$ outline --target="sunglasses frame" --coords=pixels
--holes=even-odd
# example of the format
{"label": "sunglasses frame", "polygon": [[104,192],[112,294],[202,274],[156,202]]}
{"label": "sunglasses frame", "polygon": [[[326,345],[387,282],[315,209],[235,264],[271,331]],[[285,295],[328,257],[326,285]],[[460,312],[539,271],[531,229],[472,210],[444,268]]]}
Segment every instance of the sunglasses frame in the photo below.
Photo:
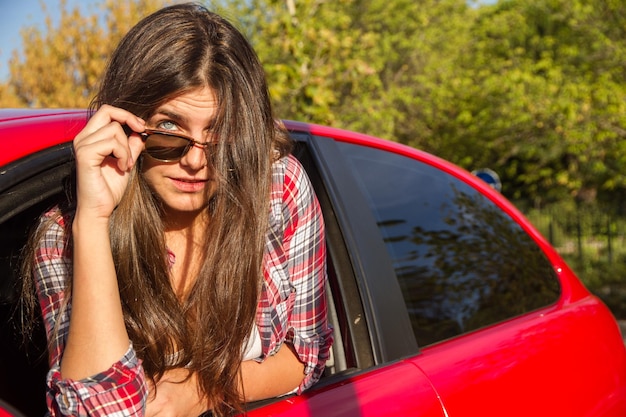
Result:
{"label": "sunglasses frame", "polygon": [[165,162],[178,162],[187,154],[192,147],[197,146],[204,148],[207,159],[209,158],[209,148],[216,148],[218,144],[215,142],[209,142],[201,143],[190,137],[177,133],[159,130],[147,129],[143,132],[138,133],[144,143],[146,143],[152,135],[160,135],[173,138],[182,139],[188,142],[187,144],[183,149],[180,156],[175,158],[165,159],[155,157],[146,150],[143,152],[152,158],[158,161]]}

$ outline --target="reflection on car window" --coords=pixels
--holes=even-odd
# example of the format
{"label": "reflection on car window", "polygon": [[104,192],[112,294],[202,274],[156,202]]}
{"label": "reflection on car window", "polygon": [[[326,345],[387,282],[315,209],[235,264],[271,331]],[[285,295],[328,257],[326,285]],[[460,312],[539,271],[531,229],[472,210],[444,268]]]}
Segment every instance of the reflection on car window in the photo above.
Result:
{"label": "reflection on car window", "polygon": [[555,272],[542,251],[517,223],[479,192],[450,175],[423,163],[397,154],[345,143],[339,143],[340,149],[349,160],[377,221],[396,271],[418,343],[424,346],[555,303],[559,295],[560,289]]}

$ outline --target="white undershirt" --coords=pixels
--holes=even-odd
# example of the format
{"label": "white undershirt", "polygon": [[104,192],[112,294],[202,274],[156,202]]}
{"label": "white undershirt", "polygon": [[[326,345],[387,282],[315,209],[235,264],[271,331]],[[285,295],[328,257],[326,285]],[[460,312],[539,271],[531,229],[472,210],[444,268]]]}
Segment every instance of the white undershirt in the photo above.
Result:
{"label": "white undershirt", "polygon": [[249,360],[253,359],[258,358],[262,355],[262,344],[259,332],[255,323],[252,329],[251,334],[245,349],[244,352],[243,360]]}

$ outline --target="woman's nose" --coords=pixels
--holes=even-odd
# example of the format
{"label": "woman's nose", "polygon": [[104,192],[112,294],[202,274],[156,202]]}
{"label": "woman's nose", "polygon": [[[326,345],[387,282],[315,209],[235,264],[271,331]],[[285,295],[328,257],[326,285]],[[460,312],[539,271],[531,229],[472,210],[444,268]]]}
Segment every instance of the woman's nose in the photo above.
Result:
{"label": "woman's nose", "polygon": [[197,144],[193,144],[187,153],[183,157],[180,161],[181,165],[187,166],[190,168],[197,170],[204,168],[208,164],[205,148],[202,146]]}

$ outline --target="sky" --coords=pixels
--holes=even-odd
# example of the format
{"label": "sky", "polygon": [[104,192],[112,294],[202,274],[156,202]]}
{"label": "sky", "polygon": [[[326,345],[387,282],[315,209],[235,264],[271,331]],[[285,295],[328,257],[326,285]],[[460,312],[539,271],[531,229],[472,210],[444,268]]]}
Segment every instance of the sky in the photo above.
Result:
{"label": "sky", "polygon": [[[22,28],[35,25],[43,25],[45,16],[42,10],[42,1],[54,19],[58,19],[59,0],[0,0],[0,15],[3,19],[0,23],[0,84],[8,79],[8,62],[12,54],[13,50],[20,49],[21,45],[21,37],[20,32]],[[92,14],[103,0],[66,0],[69,11],[77,5],[86,13]],[[482,4],[494,3],[497,0],[483,0]]]}
{"label": "sky", "polygon": [[[2,16],[2,21],[0,24],[0,82],[6,81],[8,77],[8,61],[12,55],[12,51],[16,49],[20,49],[21,43],[21,37],[20,32],[22,28],[35,25],[43,25],[45,17],[41,7],[42,0],[0,0],[0,16]],[[85,12],[97,10],[97,4],[101,4],[101,0],[67,0],[68,9],[73,9],[77,4]],[[54,19],[58,19],[59,14],[58,12],[60,0],[44,0],[47,9]]]}

